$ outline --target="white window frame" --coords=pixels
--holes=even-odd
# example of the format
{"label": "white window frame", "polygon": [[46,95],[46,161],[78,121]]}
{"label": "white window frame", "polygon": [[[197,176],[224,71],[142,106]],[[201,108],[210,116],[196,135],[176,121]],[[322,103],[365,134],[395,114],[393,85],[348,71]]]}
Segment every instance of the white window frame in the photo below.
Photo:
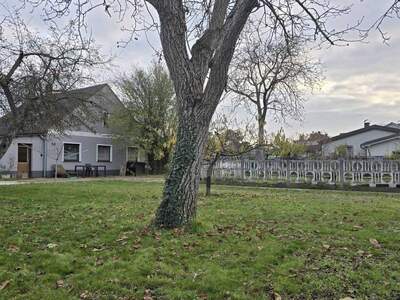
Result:
{"label": "white window frame", "polygon": [[97,144],[96,147],[96,162],[100,163],[99,162],[98,157],[98,150],[99,146],[105,146],[110,147],[110,161],[101,161],[101,163],[109,163],[107,162],[111,163],[113,159],[113,145],[109,144]]}
{"label": "white window frame", "polygon": [[64,146],[65,144],[69,144],[78,145],[79,147],[79,158],[77,162],[82,162],[82,143],[74,142],[63,142],[62,154],[62,158],[61,161],[67,163],[73,163],[77,161],[65,161],[64,158]]}

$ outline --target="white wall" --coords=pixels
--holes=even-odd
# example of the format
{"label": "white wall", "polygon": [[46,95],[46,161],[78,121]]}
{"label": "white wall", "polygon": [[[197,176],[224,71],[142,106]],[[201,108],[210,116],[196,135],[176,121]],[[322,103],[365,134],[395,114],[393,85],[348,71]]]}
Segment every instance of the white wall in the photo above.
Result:
{"label": "white wall", "polygon": [[390,156],[393,152],[394,151],[400,151],[400,138],[396,138],[398,139],[388,141],[381,143],[375,145],[369,146],[369,152],[371,156]]}
{"label": "white wall", "polygon": [[389,132],[375,129],[369,131],[354,135],[324,144],[322,147],[322,152],[325,157],[329,156],[335,153],[336,148],[341,145],[353,146],[354,156],[365,156],[365,150],[361,149],[360,145],[368,141],[374,140],[386,136],[393,135],[393,132]]}
{"label": "white wall", "polygon": [[[54,166],[58,155],[58,164],[63,166],[65,170],[74,170],[75,165],[82,165],[86,164],[99,165],[104,165],[107,167],[107,171],[112,170],[120,170],[121,167],[126,164],[126,148],[125,146],[114,143],[111,137],[98,134],[83,133],[79,134],[79,132],[74,132],[74,135],[70,136],[66,136],[49,138],[47,142],[47,170],[50,171],[54,170]],[[80,162],[63,162],[63,143],[76,143],[81,144],[80,153],[81,153]],[[112,162],[97,162],[96,157],[97,145],[112,145]]]}
{"label": "white wall", "polygon": [[[42,171],[43,153],[43,142],[40,138],[36,136],[37,137],[23,137],[15,138],[12,142],[4,156],[0,160],[0,165],[3,165],[7,167],[7,171],[13,172],[17,172],[17,167],[18,157],[17,159],[18,151],[18,144],[32,144],[31,171]],[[8,167],[11,166],[11,168]]]}

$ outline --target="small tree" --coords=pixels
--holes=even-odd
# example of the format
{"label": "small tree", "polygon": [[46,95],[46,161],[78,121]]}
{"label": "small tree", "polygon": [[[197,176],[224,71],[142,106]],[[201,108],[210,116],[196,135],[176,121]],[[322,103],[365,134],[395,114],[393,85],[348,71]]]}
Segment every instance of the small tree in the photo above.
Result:
{"label": "small tree", "polygon": [[131,74],[125,74],[118,80],[117,84],[120,89],[125,108],[112,116],[110,120],[110,126],[119,140],[121,140],[125,143],[137,146],[145,150],[148,156],[148,161],[154,173],[163,171],[169,160],[171,152],[176,140],[176,111],[175,107],[176,103],[173,85],[166,69],[160,63],[155,63],[147,70],[139,69],[134,70]]}
{"label": "small tree", "polygon": [[277,133],[273,135],[272,140],[271,151],[272,155],[282,158],[297,158],[305,153],[306,149],[305,145],[298,143],[293,139],[286,137],[284,130],[280,129]]}
{"label": "small tree", "polygon": [[257,148],[258,147],[257,143],[252,143],[253,137],[253,132],[251,126],[247,125],[244,126],[240,129],[235,130],[230,127],[226,116],[221,116],[211,124],[211,129],[205,151],[205,160],[208,161],[208,165],[206,175],[206,196],[211,195],[211,179],[214,167],[218,160],[225,157],[237,157],[245,154]]}
{"label": "small tree", "polygon": [[334,157],[337,158],[349,158],[350,155],[348,150],[348,146],[344,144],[342,145],[340,145],[335,148]]}

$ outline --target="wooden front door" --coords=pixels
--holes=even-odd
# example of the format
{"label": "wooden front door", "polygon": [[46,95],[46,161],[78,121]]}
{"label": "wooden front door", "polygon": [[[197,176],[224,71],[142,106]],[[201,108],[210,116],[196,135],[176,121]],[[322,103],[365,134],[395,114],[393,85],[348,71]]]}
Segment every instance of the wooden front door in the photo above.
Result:
{"label": "wooden front door", "polygon": [[30,144],[18,144],[18,155],[17,174],[17,178],[29,178],[31,173],[31,153],[32,145]]}

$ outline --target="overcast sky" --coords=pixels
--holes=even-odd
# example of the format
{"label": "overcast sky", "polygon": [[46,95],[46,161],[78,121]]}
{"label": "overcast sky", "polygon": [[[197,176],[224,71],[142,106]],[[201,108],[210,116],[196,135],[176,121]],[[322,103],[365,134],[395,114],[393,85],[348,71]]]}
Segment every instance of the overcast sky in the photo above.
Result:
{"label": "overcast sky", "polygon": [[[385,27],[386,31],[390,33],[391,39],[388,45],[383,44],[380,36],[376,32],[371,35],[367,43],[353,43],[346,47],[333,47],[315,52],[315,56],[322,62],[325,78],[320,89],[307,97],[303,122],[269,123],[267,130],[271,132],[282,126],[291,135],[301,132],[307,132],[320,130],[332,135],[359,128],[365,119],[377,124],[384,124],[394,121],[400,122],[400,29],[399,22],[390,22]],[[117,42],[127,36],[122,32],[118,24],[100,11],[91,16],[90,21],[95,39],[102,47],[104,53],[114,55],[113,70],[98,76],[98,82],[109,82],[117,72],[127,71],[134,66],[147,66],[155,57],[152,49],[144,37],[132,42],[124,49],[117,48]],[[334,20],[333,25],[341,26],[345,24],[354,22],[358,18],[365,17],[365,27],[378,17],[393,0],[352,0],[337,0],[342,4],[348,2],[354,4],[352,14],[344,18]],[[31,26],[38,26],[37,17],[31,15],[29,22]],[[151,35],[150,39],[153,46],[158,47],[158,39]],[[229,101],[222,105],[229,106]],[[13,0],[6,0],[11,4]]]}

